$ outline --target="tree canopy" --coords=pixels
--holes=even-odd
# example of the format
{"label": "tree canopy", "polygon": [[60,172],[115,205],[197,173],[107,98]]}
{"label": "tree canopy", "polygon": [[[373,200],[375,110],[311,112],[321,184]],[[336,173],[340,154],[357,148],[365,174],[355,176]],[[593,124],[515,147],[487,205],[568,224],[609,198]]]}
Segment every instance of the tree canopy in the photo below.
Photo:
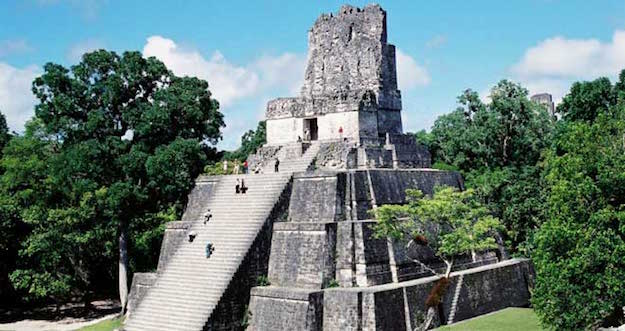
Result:
{"label": "tree canopy", "polygon": [[[603,94],[592,94],[578,111],[569,113],[559,127],[552,146],[545,152],[544,169],[547,194],[545,220],[535,236],[535,251],[533,255],[537,276],[532,302],[543,323],[553,329],[562,330],[574,330],[594,328],[606,324],[614,326],[625,323],[622,308],[625,304],[625,263],[622,258],[625,251],[625,104],[623,100],[615,105],[605,105]],[[581,87],[595,82],[575,84],[566,98],[576,99]],[[594,109],[590,105],[602,105]],[[612,86],[605,86],[606,91]]]}
{"label": "tree canopy", "polygon": [[420,243],[426,243],[433,253],[448,265],[447,276],[451,269],[454,257],[464,254],[470,254],[496,248],[495,233],[502,228],[499,220],[491,215],[489,211],[479,200],[475,195],[473,190],[460,191],[451,187],[436,187],[433,196],[424,195],[419,189],[410,189],[406,190],[407,203],[403,205],[383,205],[373,210],[377,221],[373,228],[375,235],[382,238],[388,237],[408,242],[415,241],[415,238],[423,238]]}
{"label": "tree canopy", "polygon": [[[120,292],[127,284],[125,277],[127,242],[130,242],[130,265],[140,270],[153,267],[158,250],[154,245],[158,243],[163,222],[179,217],[194,179],[200,173],[207,161],[215,158],[216,150],[209,145],[220,141],[223,119],[205,81],[195,78],[174,76],[157,58],[145,58],[138,52],[126,52],[122,54],[101,50],[84,55],[80,63],[68,69],[58,64],[49,63],[44,66],[44,73],[33,82],[33,91],[39,102],[34,109],[36,114],[24,136],[12,140],[7,147],[2,163],[5,174],[2,179],[3,191],[18,203],[19,217],[30,230],[21,246],[18,265],[11,278],[18,289],[33,299],[48,297],[63,298],[78,294],[89,294],[100,285],[115,279],[115,259],[120,258]],[[133,260],[134,254],[143,258]]]}
{"label": "tree canopy", "polygon": [[549,145],[554,121],[544,108],[528,99],[528,90],[505,79],[493,87],[490,93],[490,103],[484,103],[476,92],[469,90],[464,91],[458,98],[459,107],[449,114],[440,116],[435,122],[430,134],[420,133],[417,137],[419,142],[423,142],[428,145],[433,156],[434,167],[447,170],[458,170],[464,175],[467,187],[474,188],[476,192],[495,214],[507,226],[504,233],[510,250],[528,255],[527,247],[532,231],[537,227],[541,214],[542,193],[540,187],[540,170],[538,166],[542,150]]}

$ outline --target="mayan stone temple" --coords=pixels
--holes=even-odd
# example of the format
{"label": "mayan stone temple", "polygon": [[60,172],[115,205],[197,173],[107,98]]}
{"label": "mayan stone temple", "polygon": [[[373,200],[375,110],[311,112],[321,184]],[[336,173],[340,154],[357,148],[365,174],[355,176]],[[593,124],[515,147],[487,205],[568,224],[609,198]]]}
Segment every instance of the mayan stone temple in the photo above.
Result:
{"label": "mayan stone temple", "polygon": [[[463,188],[463,180],[458,173],[431,169],[429,152],[403,133],[401,114],[402,104],[397,82],[395,47],[387,42],[386,12],[378,4],[361,8],[345,6],[336,13],[319,16],[309,33],[309,56],[300,96],[270,101],[266,107],[267,144],[248,160],[251,174],[198,177],[182,220],[170,223],[166,229],[156,273],[134,274],[128,318],[124,330],[412,330],[423,321],[426,311],[425,300],[437,279],[409,257],[416,255],[435,269],[445,266],[426,249],[406,251],[403,244],[373,237],[370,226],[376,222],[370,211],[380,205],[405,203],[405,189],[417,188],[430,195],[437,184]],[[533,271],[527,260],[505,259],[506,253],[498,251],[457,257],[449,288],[441,302],[435,324],[447,324],[512,306],[527,306]],[[235,194],[236,179],[243,179],[248,190],[245,194]],[[279,160],[279,171],[275,172],[275,162]]]}

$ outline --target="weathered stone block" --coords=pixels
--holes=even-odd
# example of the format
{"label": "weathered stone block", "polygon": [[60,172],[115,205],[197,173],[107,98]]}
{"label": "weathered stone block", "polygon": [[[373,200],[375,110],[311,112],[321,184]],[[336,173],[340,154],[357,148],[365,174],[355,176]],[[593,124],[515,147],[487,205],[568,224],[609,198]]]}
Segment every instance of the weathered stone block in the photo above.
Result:
{"label": "weathered stone block", "polygon": [[158,275],[154,272],[149,272],[147,273],[134,273],[130,290],[128,297],[127,311],[130,315],[134,310],[137,307],[148,291],[155,283]]}
{"label": "weathered stone block", "polygon": [[188,240],[187,233],[192,223],[193,222],[187,221],[176,221],[167,223],[165,231],[161,245],[158,264],[157,271],[161,271],[175,252],[178,245],[183,241]]}
{"label": "weathered stone block", "polygon": [[338,221],[344,219],[344,206],[345,174],[332,173],[326,172],[315,172],[298,174],[294,176],[293,188],[289,210],[289,220],[295,222],[319,222]]}
{"label": "weathered stone block", "polygon": [[320,331],[323,315],[323,292],[319,291],[291,288],[282,288],[271,286],[267,287],[257,287],[252,289],[249,308],[250,314],[250,324],[247,330],[260,331],[268,330],[303,331]]}
{"label": "weathered stone block", "polygon": [[181,220],[185,222],[198,221],[202,221],[203,216],[207,209],[207,205],[214,191],[216,185],[218,181],[218,177],[201,176],[195,181],[195,186],[189,195],[187,204]]}
{"label": "weathered stone block", "polygon": [[275,224],[271,249],[271,256],[269,268],[269,279],[271,284],[288,287],[293,286],[304,288],[324,288],[335,276],[335,269],[336,223],[301,223],[284,222]]}

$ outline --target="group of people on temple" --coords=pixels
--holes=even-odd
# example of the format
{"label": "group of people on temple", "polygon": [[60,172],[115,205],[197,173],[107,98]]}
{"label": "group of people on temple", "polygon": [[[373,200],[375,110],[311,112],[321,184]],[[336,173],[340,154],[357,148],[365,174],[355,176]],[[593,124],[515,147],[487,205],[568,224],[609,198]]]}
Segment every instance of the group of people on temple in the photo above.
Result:
{"label": "group of people on temple", "polygon": [[[232,174],[236,174],[235,175],[240,173],[245,174],[249,172],[248,163],[246,159],[242,164],[239,160],[234,160],[234,166],[233,164]],[[228,160],[224,160],[223,165],[223,173],[225,174],[229,174],[230,172],[229,165],[229,161]]]}

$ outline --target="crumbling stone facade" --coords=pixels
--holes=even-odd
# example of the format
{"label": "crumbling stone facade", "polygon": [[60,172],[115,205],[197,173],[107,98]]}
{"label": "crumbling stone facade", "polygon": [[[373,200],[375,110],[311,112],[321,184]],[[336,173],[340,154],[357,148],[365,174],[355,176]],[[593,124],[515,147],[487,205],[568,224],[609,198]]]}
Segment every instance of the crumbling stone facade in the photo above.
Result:
{"label": "crumbling stone facade", "polygon": [[280,98],[269,102],[266,111],[268,145],[296,142],[300,138],[307,140],[306,131],[310,133],[310,140],[346,139],[360,141],[375,140],[387,134],[402,134],[402,126],[400,114],[401,106],[401,95],[397,87],[397,80],[395,56],[395,47],[387,43],[386,13],[379,5],[371,5],[362,9],[344,5],[337,14],[323,14],[315,23],[309,33],[309,59],[300,96],[292,98]]}

